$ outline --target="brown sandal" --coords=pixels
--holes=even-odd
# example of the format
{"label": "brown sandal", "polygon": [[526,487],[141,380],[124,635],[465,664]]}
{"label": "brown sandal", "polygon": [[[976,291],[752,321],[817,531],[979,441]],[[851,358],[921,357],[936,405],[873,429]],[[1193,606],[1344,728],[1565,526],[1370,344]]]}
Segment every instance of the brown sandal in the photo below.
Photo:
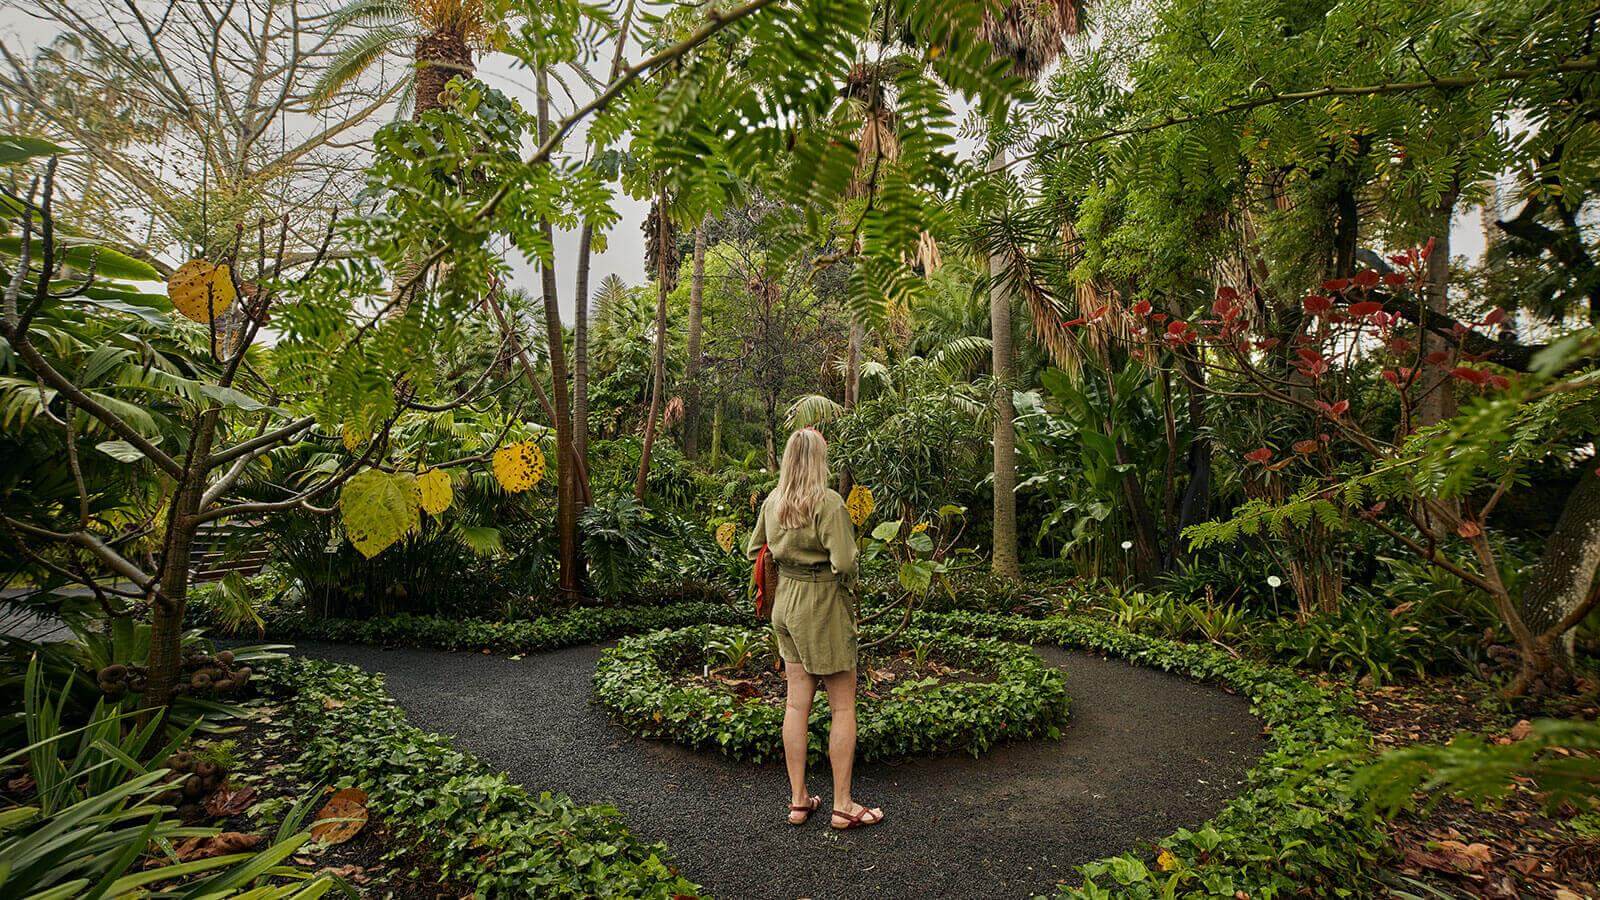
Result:
{"label": "brown sandal", "polygon": [[[868,827],[881,823],[884,817],[882,812],[868,807],[863,806],[861,812],[854,815],[837,809],[832,812],[833,817],[845,820],[845,824],[841,825],[835,820],[830,826],[836,830],[847,830],[855,828]],[[869,819],[868,815],[875,816]]]}
{"label": "brown sandal", "polygon": [[[811,814],[815,812],[820,806],[820,796],[814,795],[809,798],[808,805],[790,805],[789,809],[791,817],[786,820],[792,826],[804,825],[809,819]],[[791,816],[796,813],[804,813],[800,820],[796,821]]]}

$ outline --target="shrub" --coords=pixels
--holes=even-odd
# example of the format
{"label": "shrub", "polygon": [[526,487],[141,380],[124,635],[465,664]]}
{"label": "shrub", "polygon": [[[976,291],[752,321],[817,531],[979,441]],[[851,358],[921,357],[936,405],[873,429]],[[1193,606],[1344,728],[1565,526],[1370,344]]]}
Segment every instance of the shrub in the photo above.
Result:
{"label": "shrub", "polygon": [[[1064,676],[1025,646],[943,632],[909,628],[887,647],[927,653],[929,647],[945,662],[970,668],[994,680],[933,685],[921,681],[900,685],[882,700],[860,699],[857,707],[858,757],[872,759],[952,752],[979,754],[1003,740],[1058,737],[1069,708]],[[731,757],[759,762],[781,756],[782,706],[703,686],[682,683],[674,674],[699,670],[708,660],[708,648],[720,645],[726,655],[746,656],[760,641],[743,629],[703,626],[632,637],[603,653],[593,679],[597,698],[624,726],[645,737],[669,739],[692,747],[715,749]],[[813,708],[809,752],[820,759],[826,749],[828,718],[825,699]]]}

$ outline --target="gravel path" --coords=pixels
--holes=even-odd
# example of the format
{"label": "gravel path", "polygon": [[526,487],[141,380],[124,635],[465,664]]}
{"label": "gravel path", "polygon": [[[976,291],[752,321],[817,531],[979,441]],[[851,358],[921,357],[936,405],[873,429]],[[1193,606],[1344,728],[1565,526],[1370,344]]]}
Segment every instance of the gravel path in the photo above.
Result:
{"label": "gravel path", "polygon": [[[590,680],[599,649],[593,645],[520,658],[409,649],[396,650],[305,642],[300,651],[386,673],[388,690],[418,727],[453,735],[461,746],[535,791],[564,792],[579,801],[614,803],[635,831],[649,840],[664,840],[684,873],[719,898],[999,898],[1045,892],[1085,861],[1146,846],[1180,827],[1200,825],[1239,792],[1242,776],[1263,747],[1260,726],[1243,700],[1210,686],[1082,653],[1040,648],[1043,656],[1067,670],[1074,709],[1064,740],[1001,747],[980,758],[946,757],[858,767],[855,795],[861,801],[885,807],[886,822],[870,829],[836,834],[821,815],[799,829],[782,824],[788,789],[781,764],[756,766],[632,737],[591,704]],[[829,794],[826,770],[813,777],[812,793]]]}

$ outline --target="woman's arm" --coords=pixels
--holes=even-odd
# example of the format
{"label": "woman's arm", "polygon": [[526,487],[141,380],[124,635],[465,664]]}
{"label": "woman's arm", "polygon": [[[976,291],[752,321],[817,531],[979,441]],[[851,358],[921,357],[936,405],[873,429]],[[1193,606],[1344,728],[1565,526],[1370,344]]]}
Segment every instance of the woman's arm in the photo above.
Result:
{"label": "woman's arm", "polygon": [[764,501],[759,508],[757,521],[748,539],[744,554],[752,561],[756,559],[762,546],[767,543],[765,519],[766,505]]}
{"label": "woman's arm", "polygon": [[819,529],[822,542],[829,555],[831,566],[845,585],[853,588],[857,575],[857,548],[853,523],[843,501],[833,494],[823,512]]}

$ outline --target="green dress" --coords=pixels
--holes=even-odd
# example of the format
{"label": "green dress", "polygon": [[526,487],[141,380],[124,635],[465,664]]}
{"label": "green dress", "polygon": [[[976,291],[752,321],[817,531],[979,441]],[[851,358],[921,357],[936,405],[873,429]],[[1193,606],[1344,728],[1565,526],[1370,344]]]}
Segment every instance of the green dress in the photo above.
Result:
{"label": "green dress", "polygon": [[853,598],[857,569],[857,552],[853,525],[841,496],[830,488],[819,503],[810,524],[800,529],[785,528],[778,520],[772,496],[764,502],[746,548],[748,558],[755,559],[762,545],[767,544],[779,564],[780,579],[771,615],[772,626],[784,661],[801,664],[807,673],[820,676],[853,670],[857,664],[857,624]]}

